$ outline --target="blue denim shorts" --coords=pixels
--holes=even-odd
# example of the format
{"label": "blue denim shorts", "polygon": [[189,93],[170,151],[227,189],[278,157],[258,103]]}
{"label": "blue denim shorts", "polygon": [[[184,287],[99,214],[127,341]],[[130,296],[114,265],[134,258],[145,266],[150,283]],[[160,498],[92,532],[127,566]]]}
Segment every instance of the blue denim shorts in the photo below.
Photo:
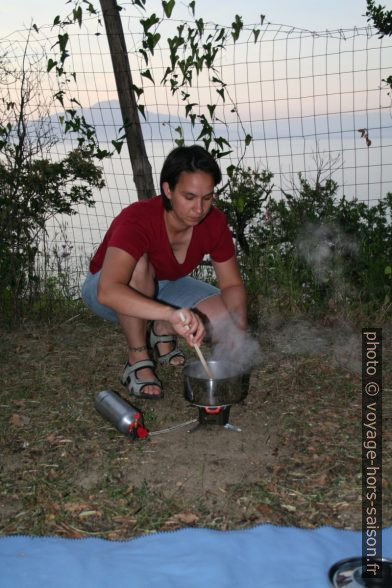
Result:
{"label": "blue denim shorts", "polygon": [[[173,281],[165,280],[157,281],[154,299],[161,302],[177,308],[194,308],[201,302],[210,297],[219,294],[220,290],[214,286],[188,276]],[[99,303],[97,299],[97,289],[100,275],[100,271],[94,274],[89,273],[86,278],[82,286],[81,292],[82,298],[86,306],[95,314],[105,319],[113,322],[117,322],[117,313],[112,309]]]}

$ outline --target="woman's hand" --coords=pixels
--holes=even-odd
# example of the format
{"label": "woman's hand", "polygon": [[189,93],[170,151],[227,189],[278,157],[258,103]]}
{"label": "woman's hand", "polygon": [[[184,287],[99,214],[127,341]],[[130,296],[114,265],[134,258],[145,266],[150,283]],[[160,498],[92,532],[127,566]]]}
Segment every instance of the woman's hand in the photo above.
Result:
{"label": "woman's hand", "polygon": [[168,320],[178,334],[184,337],[187,342],[192,347],[194,344],[201,345],[205,332],[205,327],[200,317],[189,309],[184,308],[174,310],[169,314]]}

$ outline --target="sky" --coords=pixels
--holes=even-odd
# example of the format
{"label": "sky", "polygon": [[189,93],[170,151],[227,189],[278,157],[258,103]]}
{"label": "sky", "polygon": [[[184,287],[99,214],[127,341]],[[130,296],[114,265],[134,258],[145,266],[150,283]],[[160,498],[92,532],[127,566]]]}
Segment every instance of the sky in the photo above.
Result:
{"label": "sky", "polygon": [[[197,15],[207,20],[221,24],[230,24],[235,14],[239,14],[243,17],[244,23],[259,23],[260,14],[265,14],[267,21],[276,24],[282,24],[300,28],[319,31],[366,26],[366,0],[278,0],[274,2],[264,0],[247,0],[241,3],[236,0],[196,0]],[[72,4],[67,5],[66,0],[33,0],[14,0],[14,2],[0,2],[0,38],[11,32],[29,25],[32,20],[39,25],[51,23],[57,14],[63,15],[67,13]],[[147,0],[146,7],[161,13],[159,0]],[[381,3],[388,9],[392,9],[392,0],[388,0]],[[179,10],[188,3],[178,1]],[[95,5],[99,4],[98,0],[94,0]],[[186,15],[185,7],[182,14]]]}

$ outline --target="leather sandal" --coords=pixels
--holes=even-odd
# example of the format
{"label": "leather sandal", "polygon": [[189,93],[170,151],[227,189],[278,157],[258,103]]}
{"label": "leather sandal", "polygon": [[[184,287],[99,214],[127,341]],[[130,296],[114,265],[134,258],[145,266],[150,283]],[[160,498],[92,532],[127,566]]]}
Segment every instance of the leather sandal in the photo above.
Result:
{"label": "leather sandal", "polygon": [[[153,327],[153,323],[150,323],[148,330],[148,343],[155,360],[162,365],[166,364],[175,367],[182,367],[185,362],[185,356],[183,352],[178,348],[177,341],[177,337],[174,335],[158,335],[154,332]],[[167,353],[161,355],[159,351],[158,344],[161,343],[173,343],[173,349]],[[172,364],[171,361],[175,357],[180,357],[182,360],[182,362],[178,364]]]}
{"label": "leather sandal", "polygon": [[[146,399],[162,399],[164,395],[161,381],[156,376],[152,379],[144,380],[137,378],[137,371],[144,368],[149,368],[154,369],[154,364],[152,360],[148,359],[136,362],[133,364],[126,362],[122,376],[121,383],[128,388],[129,393],[139,398]],[[145,387],[151,385],[158,386],[161,390],[159,394],[148,394],[143,391]]]}

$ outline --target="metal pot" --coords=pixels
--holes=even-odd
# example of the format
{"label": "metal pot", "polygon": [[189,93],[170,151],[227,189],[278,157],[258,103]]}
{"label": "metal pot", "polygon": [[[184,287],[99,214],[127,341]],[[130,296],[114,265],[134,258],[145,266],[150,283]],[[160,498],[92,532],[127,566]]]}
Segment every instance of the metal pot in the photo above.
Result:
{"label": "metal pot", "polygon": [[199,360],[185,365],[182,372],[184,387],[184,396],[188,401],[197,406],[225,406],[237,403],[246,397],[248,391],[249,381],[249,373],[238,373],[235,365],[226,361],[208,361],[207,363],[214,376],[213,379],[208,378],[202,365]]}

